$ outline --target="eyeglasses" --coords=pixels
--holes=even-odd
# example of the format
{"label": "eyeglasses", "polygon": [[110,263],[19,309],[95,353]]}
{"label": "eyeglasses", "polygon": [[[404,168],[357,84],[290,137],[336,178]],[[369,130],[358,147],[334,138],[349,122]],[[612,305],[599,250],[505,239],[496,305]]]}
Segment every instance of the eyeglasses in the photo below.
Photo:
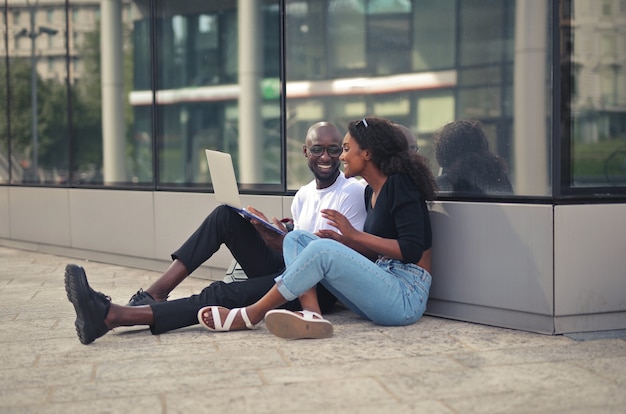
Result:
{"label": "eyeglasses", "polygon": [[311,147],[308,147],[308,151],[314,156],[322,156],[325,150],[330,157],[338,157],[342,153],[343,149],[339,146],[334,145],[326,147],[319,145],[315,145]]}
{"label": "eyeglasses", "polygon": [[369,126],[366,119],[364,118],[358,122],[357,123],[356,125],[362,124],[365,128],[369,128],[367,127]]}

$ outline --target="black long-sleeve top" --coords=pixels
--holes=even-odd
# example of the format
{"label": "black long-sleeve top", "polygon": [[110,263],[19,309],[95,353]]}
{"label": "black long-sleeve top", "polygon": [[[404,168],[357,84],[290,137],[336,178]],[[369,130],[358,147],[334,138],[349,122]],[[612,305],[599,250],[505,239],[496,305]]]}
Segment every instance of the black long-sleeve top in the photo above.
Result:
{"label": "black long-sleeve top", "polygon": [[409,176],[402,174],[389,176],[380,191],[373,209],[371,205],[373,190],[368,184],[365,193],[367,215],[364,226],[365,232],[385,238],[398,240],[404,263],[418,263],[424,251],[430,249],[432,245],[432,233],[430,220],[426,202],[418,188],[411,180]]}

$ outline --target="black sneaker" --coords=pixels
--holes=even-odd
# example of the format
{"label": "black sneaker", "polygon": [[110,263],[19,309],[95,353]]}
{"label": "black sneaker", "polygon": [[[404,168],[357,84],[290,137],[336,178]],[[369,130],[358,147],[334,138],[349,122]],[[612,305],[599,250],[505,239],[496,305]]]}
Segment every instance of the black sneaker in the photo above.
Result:
{"label": "black sneaker", "polygon": [[65,286],[68,299],[74,306],[77,317],[75,323],[77,334],[81,343],[88,344],[107,333],[109,329],[105,323],[105,319],[111,304],[111,298],[99,292],[94,291],[89,285],[83,268],[77,265],[69,264],[65,270]]}
{"label": "black sneaker", "polygon": [[151,294],[147,292],[140,288],[130,299],[126,306],[133,306],[148,305],[158,303]]}

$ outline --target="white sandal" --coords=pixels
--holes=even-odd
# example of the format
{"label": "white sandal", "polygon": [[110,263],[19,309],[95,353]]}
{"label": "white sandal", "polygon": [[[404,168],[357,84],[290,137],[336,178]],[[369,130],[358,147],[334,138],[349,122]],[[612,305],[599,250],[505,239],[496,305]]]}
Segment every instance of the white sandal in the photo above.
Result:
{"label": "white sandal", "polygon": [[[238,313],[240,313],[242,318],[245,323],[247,329],[255,329],[259,325],[252,324],[248,316],[245,308],[238,308],[230,309],[223,323],[221,319],[220,309],[227,309],[220,306],[208,306],[201,308],[198,312],[197,317],[200,324],[210,331],[219,332],[225,332],[230,331],[233,322]],[[206,310],[211,310],[212,315],[215,326],[214,328],[211,327],[204,321],[203,314]]]}
{"label": "white sandal", "polygon": [[279,337],[289,339],[318,339],[333,337],[333,325],[316,312],[306,310],[294,312],[283,309],[276,309],[267,312],[265,316],[265,321],[266,327],[270,332]]}

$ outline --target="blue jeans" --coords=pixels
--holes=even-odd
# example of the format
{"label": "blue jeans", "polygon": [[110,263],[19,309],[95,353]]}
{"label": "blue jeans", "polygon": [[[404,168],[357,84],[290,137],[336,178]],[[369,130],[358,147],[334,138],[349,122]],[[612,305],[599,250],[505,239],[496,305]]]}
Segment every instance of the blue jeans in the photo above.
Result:
{"label": "blue jeans", "polygon": [[398,260],[383,258],[374,262],[350,248],[334,240],[321,238],[304,231],[292,231],[284,238],[283,251],[286,268],[285,272],[274,280],[279,291],[287,301],[293,300],[317,283],[321,283],[345,305],[361,316],[381,325],[408,325],[418,320],[425,312],[431,281],[431,274],[415,264],[405,264]]}

